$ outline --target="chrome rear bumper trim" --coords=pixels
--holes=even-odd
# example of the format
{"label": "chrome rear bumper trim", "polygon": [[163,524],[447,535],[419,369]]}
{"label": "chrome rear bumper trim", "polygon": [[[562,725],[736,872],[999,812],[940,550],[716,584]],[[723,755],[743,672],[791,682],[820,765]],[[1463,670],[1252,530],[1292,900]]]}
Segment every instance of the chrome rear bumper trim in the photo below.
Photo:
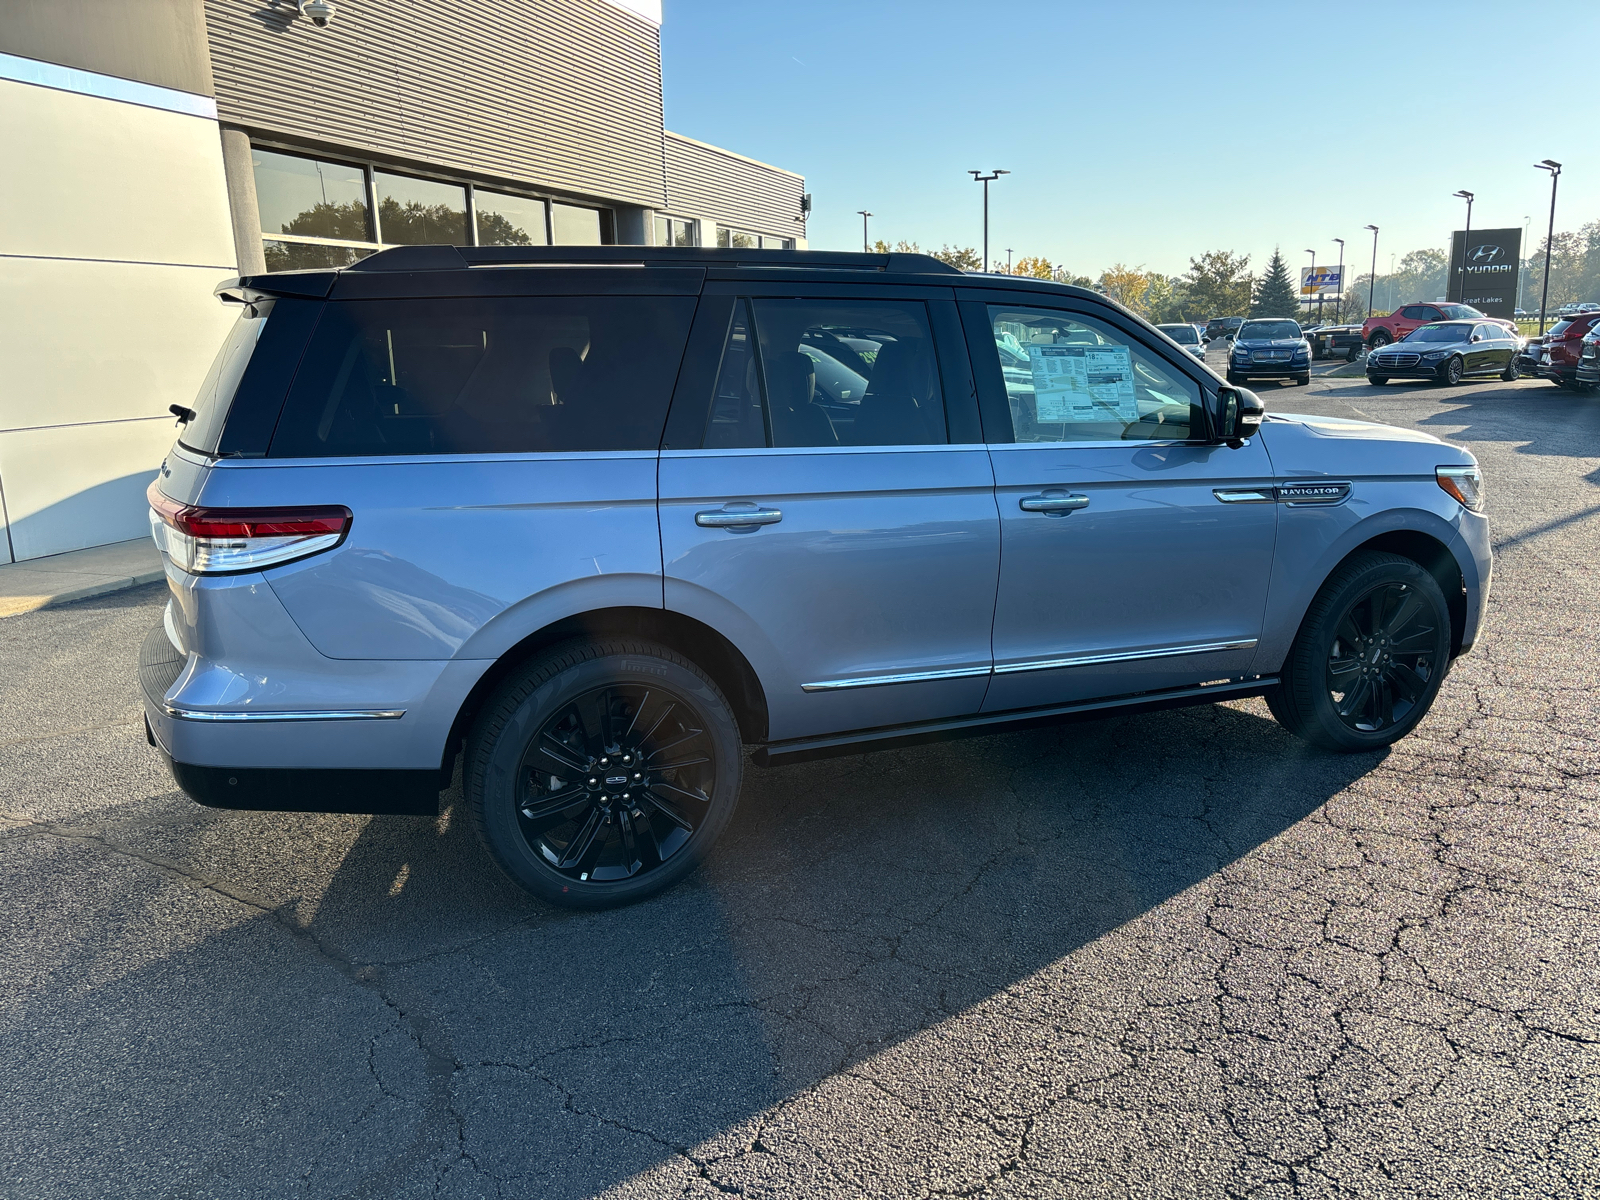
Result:
{"label": "chrome rear bumper trim", "polygon": [[405,710],[320,710],[271,712],[267,711],[215,711],[182,709],[164,703],[162,707],[168,716],[178,719],[207,722],[253,722],[257,723],[313,721],[378,720],[396,720],[405,716]]}

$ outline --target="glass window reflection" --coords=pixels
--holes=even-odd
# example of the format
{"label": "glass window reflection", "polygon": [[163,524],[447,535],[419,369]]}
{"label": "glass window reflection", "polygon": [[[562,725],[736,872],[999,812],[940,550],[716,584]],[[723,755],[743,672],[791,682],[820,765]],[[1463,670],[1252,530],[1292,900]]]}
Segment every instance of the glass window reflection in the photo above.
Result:
{"label": "glass window reflection", "polygon": [[486,246],[523,246],[548,244],[545,204],[543,200],[526,197],[495,193],[477,189],[474,193],[474,205],[476,212],[478,244]]}
{"label": "glass window reflection", "polygon": [[555,245],[602,245],[601,213],[597,210],[555,203],[551,207],[552,224]]}
{"label": "glass window reflection", "polygon": [[262,232],[268,236],[276,233],[357,241],[372,241],[363,167],[252,148],[252,162]]}
{"label": "glass window reflection", "polygon": [[469,244],[466,210],[466,192],[463,186],[375,171],[381,240],[386,244]]}

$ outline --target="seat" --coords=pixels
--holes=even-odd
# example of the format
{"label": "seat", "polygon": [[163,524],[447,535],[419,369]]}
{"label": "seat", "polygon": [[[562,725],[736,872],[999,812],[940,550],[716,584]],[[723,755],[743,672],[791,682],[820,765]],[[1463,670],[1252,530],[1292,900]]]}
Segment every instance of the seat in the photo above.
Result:
{"label": "seat", "polygon": [[945,441],[942,418],[937,401],[938,389],[933,377],[931,348],[920,342],[895,341],[884,343],[877,353],[872,373],[855,422],[852,441],[859,446],[938,444]]}
{"label": "seat", "polygon": [[798,351],[776,353],[767,357],[766,368],[769,407],[774,445],[786,447],[832,446],[839,444],[837,434],[827,412],[812,402],[815,392],[815,369],[811,358]]}

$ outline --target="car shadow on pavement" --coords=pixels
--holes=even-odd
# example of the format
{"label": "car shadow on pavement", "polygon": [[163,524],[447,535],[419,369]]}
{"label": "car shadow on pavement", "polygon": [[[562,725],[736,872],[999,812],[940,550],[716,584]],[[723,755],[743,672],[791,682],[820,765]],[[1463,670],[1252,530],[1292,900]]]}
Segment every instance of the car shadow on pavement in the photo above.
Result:
{"label": "car shadow on pavement", "polygon": [[[450,1195],[588,1196],[674,1158],[697,1163],[731,1130],[817,1083],[979,1006],[1043,987],[1071,1006],[1071,956],[1109,931],[1194,888],[1265,842],[1282,837],[1383,758],[1323,755],[1286,736],[1257,701],[1101,720],[748,773],[740,810],[713,858],[683,886],[633,908],[590,914],[549,909],[505,883],[452,807],[439,820],[203,812],[174,795],[170,817],[139,851],[201,885],[199,894],[175,880],[78,897],[84,921],[169,920],[204,925],[194,911],[255,907],[124,972],[95,983],[92,961],[71,955],[57,968],[89,982],[10,1023],[17,1105],[75,1112],[79,1130],[34,1150],[61,1165],[55,1179],[85,1185],[108,1157],[204,1189],[223,1175],[252,1182],[238,1194],[406,1194],[422,1180]],[[62,1069],[64,1050],[96,1067],[84,1076]],[[1178,936],[1160,954],[1195,952]]]}

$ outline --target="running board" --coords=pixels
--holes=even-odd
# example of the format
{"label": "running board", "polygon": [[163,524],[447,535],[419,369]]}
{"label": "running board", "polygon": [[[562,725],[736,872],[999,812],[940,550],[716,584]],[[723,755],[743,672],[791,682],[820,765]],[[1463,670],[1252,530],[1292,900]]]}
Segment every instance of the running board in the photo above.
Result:
{"label": "running board", "polygon": [[757,749],[751,759],[756,766],[772,767],[814,760],[1058,723],[1080,717],[1093,718],[1115,712],[1144,712],[1261,695],[1279,684],[1278,676],[1260,676],[1247,679],[1040,708],[993,713],[771,743]]}

